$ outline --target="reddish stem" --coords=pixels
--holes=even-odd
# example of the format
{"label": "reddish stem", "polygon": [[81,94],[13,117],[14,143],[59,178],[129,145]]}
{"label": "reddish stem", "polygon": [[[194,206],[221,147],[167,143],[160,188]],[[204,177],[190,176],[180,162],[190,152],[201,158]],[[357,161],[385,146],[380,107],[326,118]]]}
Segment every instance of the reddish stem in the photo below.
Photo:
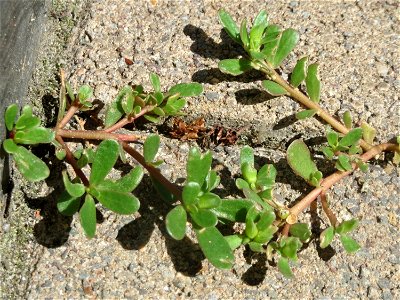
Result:
{"label": "reddish stem", "polygon": [[[327,199],[327,194],[324,192],[323,191],[320,195],[321,203],[322,207],[330,222],[333,227],[336,227],[338,221],[335,215],[331,209],[330,210],[329,205]],[[315,203],[314,201],[313,203]]]}
{"label": "reddish stem", "polygon": [[154,109],[156,107],[153,105],[148,105],[150,106],[145,106],[140,112],[134,116],[125,117],[115,124],[110,127],[107,128],[103,131],[108,132],[112,132],[123,127],[124,126],[130,123],[134,122],[135,119],[137,119],[145,114],[150,111]]}
{"label": "reddish stem", "polygon": [[[325,192],[340,180],[350,174],[359,167],[354,162],[352,165],[352,170],[344,172],[338,171],[334,173],[326,178],[321,182],[321,186],[316,188],[313,190],[299,202],[290,209],[290,214],[296,217],[301,212],[309,206],[322,192]],[[395,144],[388,143],[384,143],[373,147],[362,155],[361,154],[360,159],[364,162],[366,162],[377,155],[384,151],[399,151],[399,146]]]}
{"label": "reddish stem", "polygon": [[138,137],[133,135],[121,134],[111,133],[103,131],[78,130],[72,130],[58,129],[57,131],[57,135],[58,135],[65,138],[80,139],[93,140],[102,140],[111,139],[121,141],[131,142],[139,140],[138,139]]}
{"label": "reddish stem", "polygon": [[60,143],[65,150],[66,152],[66,159],[68,162],[73,168],[77,176],[81,179],[82,183],[86,186],[89,186],[89,182],[87,178],[77,164],[77,163],[72,153],[68,147],[63,140],[61,136],[56,136],[56,140]]}
{"label": "reddish stem", "polygon": [[178,187],[178,186],[172,183],[166,178],[161,174],[160,170],[146,163],[144,157],[133,148],[129,146],[126,142],[121,143],[125,151],[129,154],[145,168],[150,174],[153,177],[168,189],[177,199],[181,199],[181,191]]}
{"label": "reddish stem", "polygon": [[61,129],[65,127],[66,125],[71,119],[78,110],[79,109],[79,105],[77,101],[74,101],[63,118],[58,124],[56,127],[57,129]]}

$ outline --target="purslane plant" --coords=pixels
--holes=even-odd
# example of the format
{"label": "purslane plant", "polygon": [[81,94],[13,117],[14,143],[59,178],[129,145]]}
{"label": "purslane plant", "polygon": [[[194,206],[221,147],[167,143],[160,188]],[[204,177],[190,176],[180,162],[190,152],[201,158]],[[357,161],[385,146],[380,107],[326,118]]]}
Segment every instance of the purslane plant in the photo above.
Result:
{"label": "purslane plant", "polygon": [[[344,124],[334,118],[319,105],[321,90],[317,63],[308,64],[308,57],[298,59],[288,83],[276,71],[298,41],[298,33],[292,29],[281,30],[279,26],[269,24],[266,11],[261,11],[254,20],[252,28],[248,31],[246,19],[239,28],[229,14],[222,10],[220,16],[223,26],[231,38],[243,47],[248,55],[242,58],[222,60],[219,64],[220,71],[237,76],[253,68],[264,72],[267,78],[261,84],[272,95],[286,95],[299,102],[305,109],[297,114],[298,120],[317,115],[329,125],[326,132],[327,144],[320,149],[328,161],[332,161],[338,171],[326,177],[317,167],[307,146],[302,140],[294,140],[287,149],[287,161],[294,172],[315,189],[290,208],[275,200],[273,189],[278,170],[271,164],[264,165],[258,171],[255,167],[253,149],[245,145],[240,152],[241,178],[236,178],[236,187],[243,192],[243,197],[238,199],[221,199],[213,190],[220,185],[220,178],[216,171],[211,169],[212,155],[210,151],[203,153],[196,147],[190,149],[186,165],[187,177],[183,186],[178,186],[164,177],[158,168],[164,162],[158,156],[160,137],[155,134],[149,134],[143,142],[143,154],[130,144],[142,138],[131,134],[116,133],[120,129],[142,117],[150,122],[162,122],[165,117],[181,115],[186,102],[185,97],[199,96],[204,89],[197,83],[180,83],[163,92],[157,74],[149,74],[153,92],[145,92],[142,86],[124,86],[106,111],[103,129],[93,131],[81,129],[67,129],[71,120],[78,111],[90,110],[92,106],[92,89],[86,85],[81,86],[76,93],[65,80],[62,71],[58,120],[55,128],[46,128],[40,125],[40,119],[33,115],[30,105],[23,107],[21,112],[17,105],[10,105],[5,112],[5,124],[9,134],[3,145],[4,150],[13,156],[17,168],[25,178],[31,181],[43,180],[49,176],[50,170],[44,162],[30,151],[37,144],[54,144],[57,158],[72,166],[73,172],[63,171],[62,178],[65,189],[58,199],[57,207],[62,214],[71,216],[77,214],[84,232],[90,239],[96,234],[96,206],[100,204],[111,211],[121,214],[131,214],[137,211],[140,205],[140,196],[131,194],[143,178],[143,168],[147,170],[155,188],[165,200],[174,205],[165,218],[167,232],[176,240],[184,239],[189,226],[195,232],[200,247],[211,264],[218,268],[230,269],[234,262],[234,250],[244,245],[255,252],[265,253],[269,260],[276,260],[278,268],[287,278],[292,276],[291,263],[297,261],[297,254],[303,244],[313,238],[308,224],[297,222],[299,214],[318,199],[331,224],[319,237],[321,248],[327,247],[337,234],[345,250],[350,253],[357,251],[360,247],[348,234],[356,228],[358,222],[356,218],[339,222],[329,206],[326,193],[334,184],[358,168],[366,171],[368,161],[383,151],[394,151],[394,160],[399,160],[399,142],[373,145],[375,130],[365,122],[358,128],[353,128],[350,113],[346,112],[343,119]],[[112,179],[108,176],[118,159],[127,164],[126,153],[139,163],[129,173],[117,179]],[[242,223],[241,230],[232,230],[231,234],[224,236],[218,228],[219,224],[233,224]],[[66,144],[67,139],[75,142],[81,140],[74,151]],[[86,142],[90,140],[100,141],[95,149]]]}

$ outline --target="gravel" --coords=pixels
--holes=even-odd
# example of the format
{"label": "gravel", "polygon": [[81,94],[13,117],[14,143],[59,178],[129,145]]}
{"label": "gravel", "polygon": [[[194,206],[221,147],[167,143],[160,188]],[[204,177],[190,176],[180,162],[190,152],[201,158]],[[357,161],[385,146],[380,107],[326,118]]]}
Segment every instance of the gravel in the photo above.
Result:
{"label": "gravel", "polygon": [[[284,67],[282,72],[289,74],[299,56],[309,55],[311,60],[321,62],[320,75],[323,84],[322,103],[333,115],[351,109],[356,123],[364,119],[378,130],[378,141],[387,141],[398,133],[399,125],[399,101],[398,71],[400,66],[396,11],[397,1],[274,1],[265,7],[258,1],[136,1],[91,1],[81,23],[74,30],[66,49],[68,58],[64,66],[72,85],[90,84],[94,89],[96,98],[106,104],[113,99],[121,87],[132,82],[144,84],[145,89],[150,89],[148,74],[153,71],[159,74],[164,88],[180,82],[198,81],[204,84],[205,94],[189,100],[186,119],[193,119],[203,115],[208,125],[220,124],[227,128],[247,128],[241,138],[255,147],[257,163],[263,164],[271,160],[279,169],[276,194],[287,203],[301,196],[307,184],[296,178],[283,162],[287,143],[301,132],[302,138],[308,140],[319,137],[325,127],[315,120],[293,122],[290,118],[300,107],[287,98],[269,98],[260,88],[261,74],[252,73],[235,79],[216,71],[218,61],[240,52],[237,46],[225,40],[216,14],[221,7],[232,13],[235,19],[252,18],[261,8],[266,8],[272,22],[297,29],[302,33],[299,45]],[[205,260],[191,233],[181,241],[175,241],[166,234],[163,219],[170,208],[154,194],[147,176],[134,194],[140,195],[142,207],[134,216],[118,216],[100,207],[101,222],[97,227],[96,237],[90,240],[85,238],[77,218],[57,218],[54,206],[56,196],[48,186],[41,186],[34,191],[51,193],[38,207],[42,210],[38,218],[27,217],[27,226],[32,228],[28,245],[28,262],[34,265],[25,284],[25,297],[31,299],[86,298],[167,299],[263,299],[267,298],[306,299],[356,298],[387,299],[400,299],[399,246],[399,170],[393,167],[387,158],[381,157],[372,163],[367,174],[359,172],[339,183],[331,193],[331,205],[341,221],[355,216],[361,219],[355,238],[364,247],[356,255],[347,255],[336,240],[331,250],[319,250],[313,241],[300,252],[298,263],[294,265],[295,279],[287,280],[261,256],[251,255],[241,248],[236,252],[236,264],[232,270],[218,271]],[[160,157],[165,157],[164,174],[173,181],[181,182],[185,175],[185,158],[193,142],[173,140],[163,135]],[[241,145],[213,148],[216,166],[224,178],[220,191],[237,194],[232,179],[239,171],[237,164]],[[28,189],[16,174],[20,189]],[[327,227],[327,220],[323,216],[320,229]],[[134,62],[127,65],[126,58]],[[145,128],[144,135],[152,128]]]}

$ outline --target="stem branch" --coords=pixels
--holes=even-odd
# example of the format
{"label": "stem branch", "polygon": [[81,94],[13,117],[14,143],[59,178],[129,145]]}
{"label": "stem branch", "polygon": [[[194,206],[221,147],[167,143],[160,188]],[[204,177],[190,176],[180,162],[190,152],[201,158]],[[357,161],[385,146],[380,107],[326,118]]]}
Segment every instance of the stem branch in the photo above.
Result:
{"label": "stem branch", "polygon": [[150,175],[158,181],[168,189],[177,199],[181,199],[181,191],[178,187],[178,186],[172,183],[166,178],[161,174],[160,170],[146,163],[144,157],[138,152],[133,148],[129,146],[126,142],[121,143],[125,151],[129,154],[145,168],[150,174]]}
{"label": "stem branch", "polygon": [[[309,109],[314,109],[319,117],[329,124],[335,129],[343,134],[347,134],[350,130],[337,120],[321,107],[318,103],[314,102],[310,99],[297,88],[293,87],[276,72],[273,67],[266,63],[259,69],[268,75],[268,77],[281,86],[288,92],[290,97],[305,107]],[[360,145],[364,150],[368,150],[373,146],[362,140],[360,140]]]}
{"label": "stem branch", "polygon": [[61,136],[56,136],[56,140],[60,143],[65,150],[66,152],[66,159],[71,166],[72,166],[74,170],[76,175],[80,178],[82,182],[85,186],[89,186],[89,182],[86,176],[85,175],[79,167],[72,153],[68,147],[63,140]]}
{"label": "stem branch", "polygon": [[130,123],[134,122],[134,120],[142,116],[148,112],[154,109],[156,107],[153,105],[149,105],[147,106],[146,106],[137,114],[133,116],[129,116],[122,119],[120,121],[109,127],[104,130],[106,132],[112,132],[123,127],[124,126]]}
{"label": "stem branch", "polygon": [[[299,202],[290,209],[290,214],[296,217],[305,209],[322,193],[324,193],[332,187],[336,183],[343,178],[350,174],[359,167],[354,162],[352,165],[352,170],[344,172],[338,171],[334,173],[326,178],[321,182],[321,186],[316,188],[313,190]],[[362,155],[361,154],[360,158],[363,162],[367,162],[372,158],[384,151],[398,151],[399,146],[395,144],[389,143],[384,143],[373,147]]]}
{"label": "stem branch", "polygon": [[57,135],[66,138],[78,139],[93,140],[102,140],[111,139],[121,141],[132,142],[138,140],[138,137],[133,135],[121,134],[111,133],[104,131],[79,130],[72,130],[58,129],[57,131]]}

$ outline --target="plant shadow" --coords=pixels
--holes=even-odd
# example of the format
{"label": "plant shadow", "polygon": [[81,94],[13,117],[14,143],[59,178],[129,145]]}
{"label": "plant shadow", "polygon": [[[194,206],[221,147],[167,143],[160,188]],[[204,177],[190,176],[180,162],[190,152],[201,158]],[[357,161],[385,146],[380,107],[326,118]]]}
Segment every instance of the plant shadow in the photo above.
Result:
{"label": "plant shadow", "polygon": [[139,211],[141,216],[122,227],[119,231],[116,239],[124,249],[131,250],[138,250],[142,248],[148,243],[153,232],[156,226],[164,237],[168,253],[175,268],[175,270],[187,276],[195,276],[201,270],[204,257],[198,245],[194,243],[187,237],[179,241],[175,240],[169,236],[164,224],[167,213],[174,207],[162,200],[160,196],[155,196],[156,192],[153,190],[151,180],[149,176],[145,175],[136,192],[142,195],[150,195],[150,197],[145,197],[141,199],[141,207]]}
{"label": "plant shadow", "polygon": [[[44,160],[47,165],[51,165],[50,172],[50,176],[45,181],[48,187],[52,188],[53,190],[50,194],[44,197],[32,197],[32,194],[24,191],[26,204],[29,208],[34,209],[40,214],[40,221],[35,224],[33,230],[34,237],[39,244],[48,248],[56,248],[61,246],[67,242],[71,228],[72,217],[62,215],[57,208],[57,199],[64,188],[59,176],[63,168],[63,163],[54,157],[54,147],[50,147],[36,147],[32,149],[33,153]],[[51,161],[45,159],[47,157],[53,157]],[[27,189],[29,189],[29,185],[27,185]]]}
{"label": "plant shadow", "polygon": [[[236,58],[239,56],[246,56],[246,54],[242,47],[234,42],[226,33],[222,28],[220,33],[221,43],[217,43],[205,33],[203,29],[190,24],[185,26],[183,31],[185,35],[189,36],[193,42],[190,49],[193,53],[202,57],[221,60],[232,58]],[[216,83],[224,81],[237,82],[251,82],[265,78],[262,72],[255,70],[250,71],[238,76],[234,76],[222,73],[218,68],[212,68],[210,69],[205,69],[195,72],[192,76],[192,81],[202,83],[216,84]]]}
{"label": "plant shadow", "polygon": [[267,92],[259,89],[253,88],[249,89],[242,89],[235,92],[235,97],[237,102],[242,104],[245,105],[253,105],[265,102],[270,100],[276,98],[276,96],[272,96]]}

